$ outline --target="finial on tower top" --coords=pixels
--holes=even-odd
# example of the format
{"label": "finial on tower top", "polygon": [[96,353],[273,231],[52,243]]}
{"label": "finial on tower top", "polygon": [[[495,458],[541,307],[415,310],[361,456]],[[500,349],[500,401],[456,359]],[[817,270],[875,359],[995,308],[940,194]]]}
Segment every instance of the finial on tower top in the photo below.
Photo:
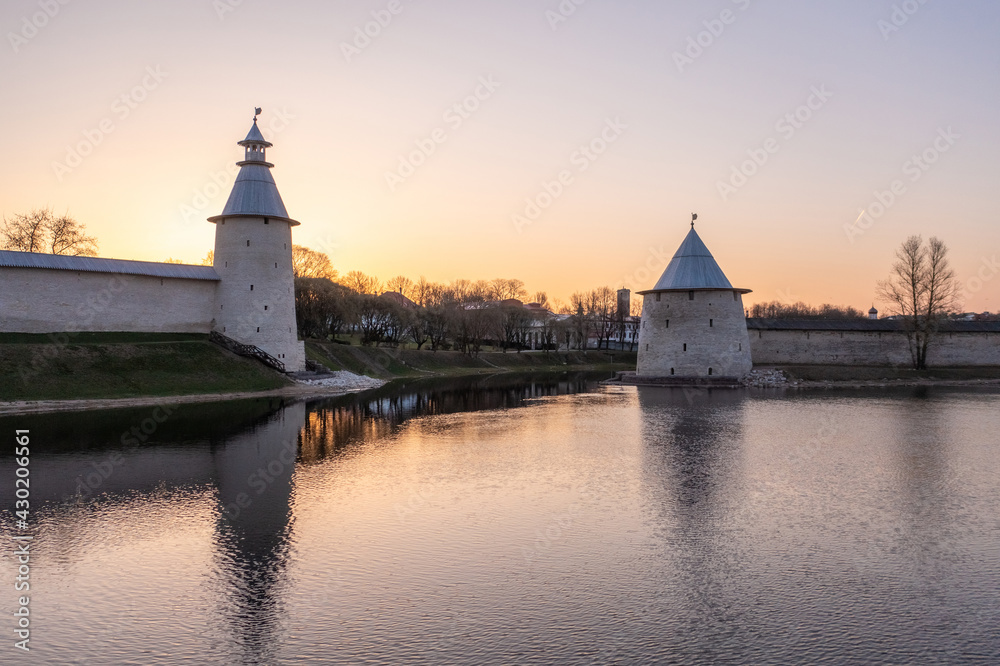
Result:
{"label": "finial on tower top", "polygon": [[259,107],[255,107],[255,114],[253,118],[253,122],[256,124],[257,120],[257,116],[261,114],[263,110]]}
{"label": "finial on tower top", "polygon": [[694,228],[694,224],[698,217],[696,213],[692,213],[692,218],[691,225],[692,229]]}

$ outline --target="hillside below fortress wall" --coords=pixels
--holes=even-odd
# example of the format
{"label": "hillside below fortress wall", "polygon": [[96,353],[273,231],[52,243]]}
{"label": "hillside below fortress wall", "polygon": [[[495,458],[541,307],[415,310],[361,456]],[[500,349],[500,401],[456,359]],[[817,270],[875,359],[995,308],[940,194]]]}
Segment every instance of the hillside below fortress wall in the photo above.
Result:
{"label": "hillside below fortress wall", "polygon": [[[876,366],[908,365],[912,363],[906,337],[898,322],[889,320],[827,321],[764,320],[748,318],[747,322],[753,365],[843,365]],[[1000,322],[947,322],[928,348],[928,366],[1000,366]]]}

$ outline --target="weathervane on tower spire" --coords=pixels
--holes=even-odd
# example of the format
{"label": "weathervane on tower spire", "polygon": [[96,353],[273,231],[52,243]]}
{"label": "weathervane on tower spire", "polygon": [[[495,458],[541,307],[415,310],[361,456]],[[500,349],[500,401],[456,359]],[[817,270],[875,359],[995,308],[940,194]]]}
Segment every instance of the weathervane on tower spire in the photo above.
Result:
{"label": "weathervane on tower spire", "polygon": [[696,213],[692,213],[692,217],[691,226],[692,230],[694,228],[694,224],[698,217]]}
{"label": "weathervane on tower spire", "polygon": [[263,112],[262,111],[261,107],[255,107],[255,114],[253,118],[253,122],[256,124],[257,120],[257,116],[261,114]]}

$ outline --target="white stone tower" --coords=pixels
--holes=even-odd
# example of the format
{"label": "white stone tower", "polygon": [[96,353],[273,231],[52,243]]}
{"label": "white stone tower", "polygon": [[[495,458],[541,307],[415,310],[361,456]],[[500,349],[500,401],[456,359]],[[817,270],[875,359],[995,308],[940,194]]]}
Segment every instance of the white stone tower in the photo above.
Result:
{"label": "white stone tower", "polygon": [[749,340],[742,297],[749,289],[734,288],[696,232],[692,220],[691,229],[653,289],[637,293],[643,296],[643,308],[638,341],[639,345],[636,379],[639,383],[718,384],[733,383],[752,369]]}
{"label": "white stone tower", "polygon": [[241,167],[223,213],[208,219],[216,225],[214,267],[221,279],[217,289],[213,329],[242,343],[258,347],[283,363],[287,371],[303,370],[305,366],[304,343],[298,341],[295,311],[291,227],[301,224],[289,217],[270,171],[274,165],[266,161],[265,152],[272,144],[266,141],[258,128],[255,114],[253,125],[245,139],[237,143],[245,149],[244,159],[236,164]]}

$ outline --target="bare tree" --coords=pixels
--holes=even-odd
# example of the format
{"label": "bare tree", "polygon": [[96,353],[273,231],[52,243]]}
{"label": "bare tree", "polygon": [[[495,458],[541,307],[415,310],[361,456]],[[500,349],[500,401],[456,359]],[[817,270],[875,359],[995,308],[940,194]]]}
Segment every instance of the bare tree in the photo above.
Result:
{"label": "bare tree", "polygon": [[878,297],[889,303],[889,313],[902,317],[913,364],[916,369],[926,369],[927,350],[936,334],[940,321],[944,319],[948,312],[956,307],[958,299],[958,287],[955,276],[947,258],[947,248],[942,241],[932,236],[926,246],[921,236],[915,235],[908,238],[895,253],[896,260],[891,269],[889,278],[878,283]]}
{"label": "bare tree", "polygon": [[598,341],[598,350],[603,344],[606,349],[610,349],[610,340],[617,327],[616,319],[617,311],[617,293],[609,287],[605,286],[591,291],[588,297],[590,312],[595,325]]}
{"label": "bare tree", "polygon": [[360,294],[378,295],[382,287],[381,281],[362,272],[357,270],[348,272],[343,279],[341,283]]}
{"label": "bare tree", "polygon": [[404,276],[400,275],[389,279],[386,284],[386,288],[391,291],[398,292],[409,299],[414,292],[414,284],[412,280]]}
{"label": "bare tree", "polygon": [[47,253],[74,256],[97,256],[97,238],[85,234],[86,226],[67,215],[56,218],[50,209],[37,209],[25,214],[17,214],[10,219],[4,218],[3,225],[0,229],[0,245],[3,249],[30,252]]}
{"label": "bare tree", "polygon": [[207,254],[206,257],[201,260],[201,265],[206,266],[214,266],[214,250],[210,250]]}
{"label": "bare tree", "polygon": [[516,279],[497,278],[490,281],[488,288],[489,294],[493,299],[498,300],[523,299],[527,294],[523,281]]}
{"label": "bare tree", "polygon": [[3,227],[0,231],[0,243],[4,249],[26,252],[44,252],[45,241],[46,237],[45,223],[51,216],[51,211],[44,209],[38,209],[26,214],[16,214],[11,219],[3,218]]}
{"label": "bare tree", "polygon": [[334,268],[329,256],[324,253],[316,251],[304,246],[293,245],[292,254],[293,277],[298,278],[326,278],[335,281],[339,272]]}
{"label": "bare tree", "polygon": [[792,304],[784,303],[780,301],[765,302],[755,303],[750,309],[750,316],[756,318],[816,319],[831,320],[858,319],[865,318],[865,313],[852,306],[837,306],[830,304],[824,304],[818,307],[811,306],[801,301]]}
{"label": "bare tree", "polygon": [[49,235],[48,243],[50,253],[55,254],[77,256],[97,256],[97,238],[85,235],[85,226],[67,215],[57,218],[52,218],[47,227]]}
{"label": "bare tree", "polygon": [[304,338],[318,338],[335,337],[356,320],[359,296],[351,290],[326,278],[295,278],[296,317],[300,335]]}
{"label": "bare tree", "polygon": [[428,306],[430,300],[434,285],[428,281],[424,276],[420,276],[419,278],[413,286],[413,296],[411,297],[419,306]]}

